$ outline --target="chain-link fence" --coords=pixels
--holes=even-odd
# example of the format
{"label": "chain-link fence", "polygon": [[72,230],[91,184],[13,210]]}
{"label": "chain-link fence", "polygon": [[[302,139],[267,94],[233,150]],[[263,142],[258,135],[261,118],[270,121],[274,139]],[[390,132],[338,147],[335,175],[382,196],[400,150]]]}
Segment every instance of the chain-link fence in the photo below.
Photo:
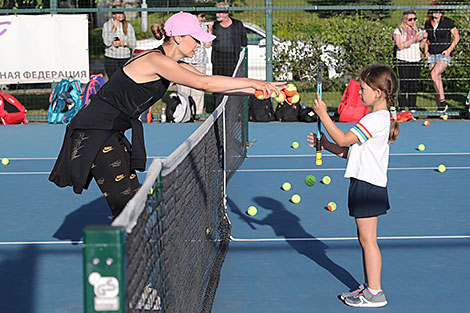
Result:
{"label": "chain-link fence", "polygon": [[[441,5],[430,5],[430,0],[346,0],[342,1],[326,0],[239,0],[229,2],[229,17],[243,22],[248,50],[248,76],[252,78],[295,81],[301,95],[301,101],[311,107],[315,90],[316,65],[321,59],[326,66],[323,96],[330,110],[335,111],[350,79],[357,79],[362,68],[368,64],[380,62],[392,66],[400,79],[401,108],[415,111],[417,115],[437,116],[438,102],[445,98],[450,117],[462,116],[470,88],[470,27],[470,6],[468,1],[441,1]],[[126,20],[135,33],[135,44],[122,48],[130,56],[143,50],[153,48],[161,43],[151,33],[151,24],[164,22],[171,14],[183,10],[189,12],[201,12],[205,14],[203,25],[210,27],[210,23],[217,19],[216,13],[226,10],[214,8],[217,1],[191,0],[146,0],[113,2],[104,0],[76,1],[45,1],[33,0],[15,7],[15,0],[2,0],[0,14],[84,14],[88,15],[89,67],[90,74],[102,73],[107,80],[105,50],[109,44],[105,42],[103,34],[116,4],[121,4]],[[425,47],[421,45],[411,59],[398,54],[396,34],[398,28],[399,39],[405,41],[426,31],[428,38],[423,41],[433,45],[431,38],[439,27],[450,36],[447,40],[450,46],[456,37],[456,29],[460,39],[445,62],[450,62],[440,76],[432,73],[430,61],[425,54]],[[4,91],[13,95],[27,108],[29,120],[46,121],[52,82],[31,84],[2,84]],[[416,25],[416,33],[405,31],[402,35],[399,25],[406,10],[414,10],[410,17]],[[448,21],[440,20],[440,26],[424,25],[433,11],[442,12]],[[207,53],[206,73],[213,73],[213,63],[214,47],[209,47]],[[166,98],[164,98],[153,106],[157,117]],[[212,96],[206,94],[204,98],[206,107],[211,107]],[[416,70],[410,75],[411,67]],[[231,46],[230,40],[224,44]],[[441,78],[442,86],[438,85]]]}

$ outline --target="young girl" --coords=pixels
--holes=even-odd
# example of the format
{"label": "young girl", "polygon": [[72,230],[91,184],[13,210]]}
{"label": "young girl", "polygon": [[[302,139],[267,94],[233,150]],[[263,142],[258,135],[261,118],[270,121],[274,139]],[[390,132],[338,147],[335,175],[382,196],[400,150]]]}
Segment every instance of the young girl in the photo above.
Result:
{"label": "young girl", "polygon": [[[397,88],[397,80],[392,70],[387,66],[377,64],[366,67],[360,75],[361,93],[363,104],[371,109],[371,113],[362,118],[355,126],[345,133],[336,126],[328,115],[326,105],[321,99],[317,98],[314,102],[314,109],[328,133],[334,142],[329,142],[322,133],[321,144],[322,148],[348,160],[344,177],[350,178],[350,184],[348,198],[349,214],[355,218],[359,240],[362,250],[365,281],[356,291],[342,293],[341,298],[347,305],[357,307],[381,307],[387,304],[385,295],[381,288],[381,267],[382,263],[380,250],[377,241],[377,228],[378,216],[386,214],[389,207],[387,188],[387,173],[389,154],[389,144],[398,139],[399,127],[395,113],[391,127],[389,107],[394,106]],[[307,140],[311,143],[315,143],[316,134],[310,133]]]}

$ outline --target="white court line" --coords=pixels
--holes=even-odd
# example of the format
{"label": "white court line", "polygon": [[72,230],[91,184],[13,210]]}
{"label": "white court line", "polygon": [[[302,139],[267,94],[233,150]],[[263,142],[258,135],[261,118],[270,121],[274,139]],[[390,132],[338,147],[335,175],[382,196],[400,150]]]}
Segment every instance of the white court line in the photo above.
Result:
{"label": "white court line", "polygon": [[70,244],[81,244],[84,242],[82,241],[33,241],[29,242],[27,241],[24,241],[20,242],[0,242],[0,246],[9,245],[32,245],[49,244],[53,245]]}
{"label": "white court line", "polygon": [[[299,241],[346,241],[357,240],[357,237],[335,237],[313,238],[236,238],[231,236],[229,240],[236,242],[276,242]],[[470,239],[470,235],[465,235],[431,236],[387,236],[377,237],[377,239],[382,240],[411,240],[434,239]]]}
{"label": "white court line", "polygon": [[[343,171],[346,169],[344,168],[308,168],[304,169],[238,169],[237,172],[294,172],[315,171]],[[417,167],[395,168],[388,168],[388,170],[437,170],[437,166],[433,166],[435,167]],[[466,170],[470,169],[470,165],[469,167],[446,167],[447,170]]]}
{"label": "white court line", "polygon": [[[450,155],[451,156],[466,155],[470,155],[470,152],[464,152],[460,153],[391,153],[390,156],[441,156],[446,156]],[[308,157],[315,157],[315,154],[301,154],[297,155],[249,155],[246,157],[251,158],[275,158]],[[336,157],[336,155],[332,154],[323,154],[323,157]]]}
{"label": "white court line", "polygon": [[[297,172],[320,171],[344,171],[346,168],[308,168],[304,169],[244,169],[239,169],[235,172]],[[49,175],[51,172],[0,172],[0,175]],[[389,171],[398,170],[437,170],[437,166],[432,167],[417,167],[395,168],[388,168]],[[446,170],[469,170],[470,166],[468,167],[446,167]],[[138,173],[148,173],[146,171]]]}

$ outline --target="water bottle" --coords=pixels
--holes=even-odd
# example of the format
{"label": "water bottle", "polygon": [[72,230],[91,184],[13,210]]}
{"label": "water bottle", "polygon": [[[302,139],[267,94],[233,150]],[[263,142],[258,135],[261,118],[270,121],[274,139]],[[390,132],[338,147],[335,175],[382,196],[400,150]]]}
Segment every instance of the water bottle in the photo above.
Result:
{"label": "water bottle", "polygon": [[162,108],[161,121],[161,123],[165,123],[166,121],[166,111],[165,113],[166,109],[164,108]]}

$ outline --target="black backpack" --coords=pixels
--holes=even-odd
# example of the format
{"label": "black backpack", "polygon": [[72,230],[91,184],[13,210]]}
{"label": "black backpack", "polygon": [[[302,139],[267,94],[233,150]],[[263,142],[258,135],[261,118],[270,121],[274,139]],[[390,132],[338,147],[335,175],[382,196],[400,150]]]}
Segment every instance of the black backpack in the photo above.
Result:
{"label": "black backpack", "polygon": [[169,99],[166,105],[166,117],[168,122],[182,123],[189,122],[193,122],[196,117],[196,107],[194,99],[189,94],[189,96],[185,93],[179,92],[181,93],[172,93],[169,95]]}
{"label": "black backpack", "polygon": [[303,122],[313,122],[317,121],[317,117],[312,107],[307,107],[303,105],[300,109],[299,118],[300,121]]}
{"label": "black backpack", "polygon": [[249,116],[249,121],[262,122],[267,122],[275,120],[275,115],[271,98],[260,100],[253,96],[250,96],[248,100]]}
{"label": "black backpack", "polygon": [[301,106],[297,103],[295,104],[291,104],[285,101],[283,102],[278,104],[277,109],[276,107],[275,115],[278,120],[282,122],[294,122],[299,121],[300,107]]}

